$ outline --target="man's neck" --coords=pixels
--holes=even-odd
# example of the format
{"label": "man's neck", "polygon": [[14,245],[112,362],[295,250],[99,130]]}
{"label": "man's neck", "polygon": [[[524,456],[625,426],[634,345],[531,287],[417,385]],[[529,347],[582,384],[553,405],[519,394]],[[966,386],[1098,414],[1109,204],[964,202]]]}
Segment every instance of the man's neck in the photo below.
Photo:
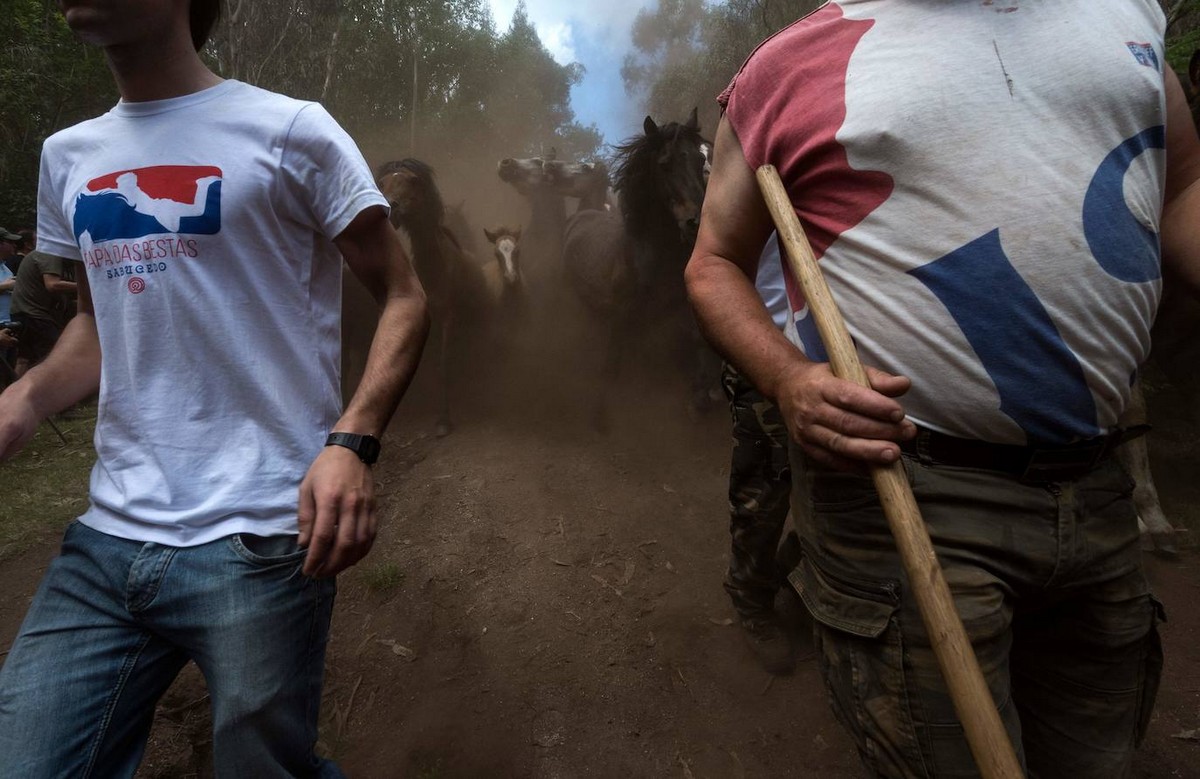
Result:
{"label": "man's neck", "polygon": [[161,45],[132,44],[106,47],[105,53],[122,99],[127,102],[140,102],[158,100],[188,95],[219,84],[223,79],[210,71],[189,44]]}

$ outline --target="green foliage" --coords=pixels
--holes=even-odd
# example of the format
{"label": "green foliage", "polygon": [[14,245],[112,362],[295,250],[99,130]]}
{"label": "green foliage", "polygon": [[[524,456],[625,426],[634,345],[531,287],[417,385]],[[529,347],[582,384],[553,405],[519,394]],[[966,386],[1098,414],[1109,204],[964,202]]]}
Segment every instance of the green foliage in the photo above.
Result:
{"label": "green foliage", "polygon": [[59,129],[108,110],[118,97],[102,54],[75,41],[52,0],[7,0],[4,26],[0,34],[0,102],[4,107],[3,119],[0,123],[0,223],[10,229],[35,225],[36,195],[40,149],[45,138]]}
{"label": "green foliage", "polygon": [[43,422],[32,441],[18,455],[3,464],[3,499],[0,503],[0,564],[49,537],[61,535],[68,524],[86,509],[89,476],[95,457],[92,440],[95,418],[95,405],[89,404],[72,413],[69,419],[58,417],[55,423],[67,441],[65,445],[49,422]]}
{"label": "green foliage", "polygon": [[395,590],[404,580],[404,573],[398,564],[390,561],[377,563],[363,567],[361,575],[366,588],[373,593],[389,593]]}
{"label": "green foliage", "polygon": [[634,50],[625,60],[622,70],[627,92],[641,96],[650,113],[665,120],[682,119],[694,107],[699,107],[703,127],[710,133],[715,127],[718,112],[714,100],[728,84],[746,58],[760,41],[819,6],[822,0],[730,0],[721,4],[704,0],[660,0],[656,6],[642,10],[635,19],[632,34]]}
{"label": "green foliage", "polygon": [[1162,0],[1168,21],[1166,57],[1169,63],[1177,72],[1185,73],[1193,53],[1200,48],[1200,0],[1173,0],[1169,2]]}

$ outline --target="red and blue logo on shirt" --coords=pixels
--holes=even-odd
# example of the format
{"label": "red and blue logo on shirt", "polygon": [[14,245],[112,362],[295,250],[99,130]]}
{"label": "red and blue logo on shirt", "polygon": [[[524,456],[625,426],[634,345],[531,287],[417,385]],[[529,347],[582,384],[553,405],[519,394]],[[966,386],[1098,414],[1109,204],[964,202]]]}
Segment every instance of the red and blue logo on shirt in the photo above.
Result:
{"label": "red and blue logo on shirt", "polygon": [[121,239],[134,239],[163,234],[217,234],[221,229],[220,213],[222,172],[219,167],[170,165],[148,167],[114,172],[92,179],[76,199],[73,230],[77,242],[86,231],[93,243]]}

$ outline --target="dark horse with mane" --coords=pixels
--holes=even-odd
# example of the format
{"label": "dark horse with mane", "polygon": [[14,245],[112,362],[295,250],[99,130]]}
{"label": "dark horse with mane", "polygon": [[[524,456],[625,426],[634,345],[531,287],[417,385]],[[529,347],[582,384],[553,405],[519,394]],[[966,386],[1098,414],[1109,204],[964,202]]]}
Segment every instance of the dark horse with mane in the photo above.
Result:
{"label": "dark horse with mane", "polygon": [[449,364],[452,339],[458,339],[460,326],[465,318],[478,315],[487,304],[487,295],[480,270],[463,249],[446,223],[446,210],[435,182],[433,169],[424,162],[412,158],[385,163],[378,171],[377,184],[390,204],[392,225],[406,232],[411,242],[414,268],[425,290],[433,322],[430,343],[436,345],[441,404],[435,429],[438,436],[448,435],[452,428],[449,405]]}
{"label": "dark horse with mane", "polygon": [[667,329],[671,340],[690,377],[690,410],[697,411],[710,404],[718,387],[720,362],[703,340],[687,302],[683,271],[694,247],[705,190],[706,150],[712,143],[702,137],[695,108],[686,122],[658,125],[647,115],[643,133],[615,147],[614,187],[619,196],[634,273],[638,313],[650,317],[651,325]]}
{"label": "dark horse with mane", "polygon": [[606,342],[595,415],[599,427],[607,423],[605,392],[616,380],[623,354],[635,329],[665,329],[675,352],[687,365],[691,383],[691,408],[698,409],[708,404],[717,384],[720,363],[702,340],[687,304],[682,272],[693,248],[705,189],[706,145],[694,109],[687,122],[659,125],[647,115],[642,133],[615,147],[615,188],[620,196],[620,215],[610,212],[605,206],[608,175],[602,165],[569,165],[545,162],[546,176],[562,194],[580,198],[580,209],[566,224],[563,259],[566,276],[587,307],[601,315]]}

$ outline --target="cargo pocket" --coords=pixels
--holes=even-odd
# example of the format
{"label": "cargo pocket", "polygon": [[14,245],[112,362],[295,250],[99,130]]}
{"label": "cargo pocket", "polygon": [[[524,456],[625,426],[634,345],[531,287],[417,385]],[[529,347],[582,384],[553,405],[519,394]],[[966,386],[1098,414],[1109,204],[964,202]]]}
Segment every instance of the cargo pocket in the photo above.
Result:
{"label": "cargo pocket", "polygon": [[1139,708],[1135,741],[1135,746],[1140,746],[1146,734],[1153,711],[1161,679],[1163,664],[1163,652],[1158,625],[1166,621],[1165,609],[1158,599],[1151,595],[1150,600],[1152,605],[1153,613],[1151,628],[1146,638],[1146,652],[1143,662],[1143,675],[1138,704]]}
{"label": "cargo pocket", "polygon": [[815,643],[822,674],[834,713],[856,742],[862,760],[877,775],[908,777],[928,777],[914,728],[905,675],[904,647],[898,623],[899,585],[894,582],[878,582],[831,574],[817,565],[810,555],[805,554],[789,579],[815,620]]}

